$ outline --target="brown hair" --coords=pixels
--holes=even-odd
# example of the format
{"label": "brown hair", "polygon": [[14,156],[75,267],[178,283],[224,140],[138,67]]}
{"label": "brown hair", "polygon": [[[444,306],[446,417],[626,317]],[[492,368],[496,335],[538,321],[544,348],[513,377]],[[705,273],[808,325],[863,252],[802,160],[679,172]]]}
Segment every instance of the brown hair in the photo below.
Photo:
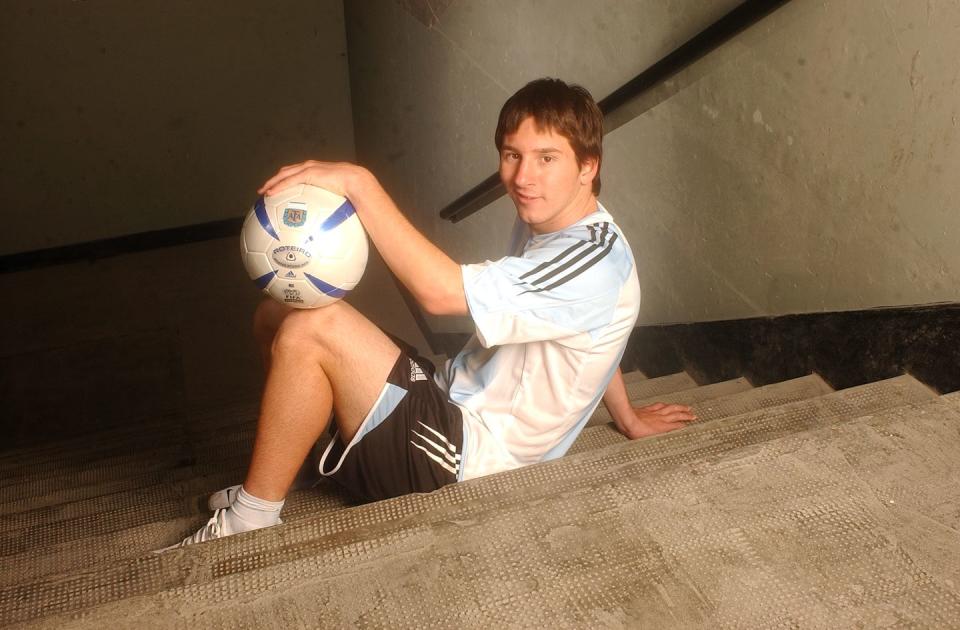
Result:
{"label": "brown hair", "polygon": [[565,137],[570,142],[579,166],[588,158],[597,158],[597,171],[592,188],[594,194],[599,194],[601,186],[599,171],[602,158],[603,116],[591,95],[586,89],[578,85],[569,85],[561,80],[552,78],[542,78],[530,82],[508,99],[501,110],[495,135],[495,146],[501,152],[505,135],[516,132],[522,122],[532,116],[538,130],[548,129]]}

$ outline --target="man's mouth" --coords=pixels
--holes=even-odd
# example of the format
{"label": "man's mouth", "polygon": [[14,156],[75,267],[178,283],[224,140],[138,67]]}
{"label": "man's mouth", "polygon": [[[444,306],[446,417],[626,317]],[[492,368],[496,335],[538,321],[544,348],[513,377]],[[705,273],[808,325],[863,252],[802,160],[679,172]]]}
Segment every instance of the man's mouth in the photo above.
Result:
{"label": "man's mouth", "polygon": [[527,194],[519,191],[515,191],[516,197],[520,200],[526,202],[532,201],[538,198],[537,196],[531,194]]}

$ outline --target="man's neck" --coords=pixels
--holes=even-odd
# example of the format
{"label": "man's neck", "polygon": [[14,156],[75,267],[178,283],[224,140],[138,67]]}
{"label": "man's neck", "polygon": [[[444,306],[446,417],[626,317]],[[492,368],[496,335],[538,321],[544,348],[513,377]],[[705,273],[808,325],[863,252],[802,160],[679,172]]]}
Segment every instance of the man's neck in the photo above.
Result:
{"label": "man's neck", "polygon": [[592,214],[598,210],[598,202],[596,196],[591,192],[582,200],[575,204],[577,210],[570,214],[566,220],[559,224],[550,226],[545,229],[539,229],[536,226],[530,225],[531,232],[536,235],[558,232],[578,223],[584,218]]}

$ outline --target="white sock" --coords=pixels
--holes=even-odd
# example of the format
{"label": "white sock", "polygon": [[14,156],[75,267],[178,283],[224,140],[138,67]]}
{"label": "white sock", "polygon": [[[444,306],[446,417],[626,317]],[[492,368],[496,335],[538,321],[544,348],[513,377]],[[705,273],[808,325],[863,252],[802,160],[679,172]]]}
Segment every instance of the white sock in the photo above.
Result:
{"label": "white sock", "polygon": [[232,505],[224,512],[224,520],[230,533],[239,533],[276,525],[280,522],[280,513],[285,501],[270,501],[259,498],[249,493],[241,486]]}

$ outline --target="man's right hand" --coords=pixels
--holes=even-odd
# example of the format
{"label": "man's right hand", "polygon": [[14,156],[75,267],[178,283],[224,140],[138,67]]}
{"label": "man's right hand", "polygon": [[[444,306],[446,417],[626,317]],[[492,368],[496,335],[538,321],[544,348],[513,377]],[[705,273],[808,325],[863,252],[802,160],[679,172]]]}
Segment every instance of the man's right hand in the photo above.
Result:
{"label": "man's right hand", "polygon": [[272,195],[295,185],[304,184],[316,186],[350,199],[357,194],[360,188],[372,175],[364,168],[348,162],[324,162],[313,160],[308,160],[300,163],[281,167],[278,172],[266,181],[258,190],[259,194]]}
{"label": "man's right hand", "polygon": [[298,184],[314,185],[349,199],[369,237],[388,266],[428,313],[439,315],[464,315],[468,313],[460,267],[427,239],[408,221],[370,171],[355,164],[344,162],[326,162],[308,160],[297,164],[284,166],[258,189],[259,194],[271,195]]}

